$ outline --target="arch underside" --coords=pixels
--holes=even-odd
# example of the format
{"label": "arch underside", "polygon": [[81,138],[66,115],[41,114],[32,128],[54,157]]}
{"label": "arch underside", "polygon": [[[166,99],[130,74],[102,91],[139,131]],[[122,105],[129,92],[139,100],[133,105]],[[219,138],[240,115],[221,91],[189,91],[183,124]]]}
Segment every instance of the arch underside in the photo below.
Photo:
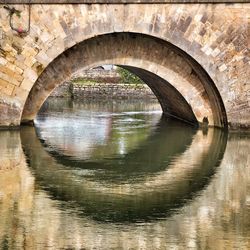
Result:
{"label": "arch underside", "polygon": [[33,121],[36,115],[43,103],[54,89],[59,85],[69,79],[76,71],[87,69],[106,64],[110,64],[119,65],[138,75],[152,90],[158,99],[162,107],[164,115],[173,117],[191,124],[197,124],[207,120],[211,126],[223,127],[227,127],[227,120],[224,106],[215,85],[206,73],[202,67],[189,56],[173,45],[159,39],[144,35],[131,33],[113,33],[95,37],[84,41],[67,50],[50,63],[40,76],[32,88],[27,99],[23,110],[22,119],[23,123]]}

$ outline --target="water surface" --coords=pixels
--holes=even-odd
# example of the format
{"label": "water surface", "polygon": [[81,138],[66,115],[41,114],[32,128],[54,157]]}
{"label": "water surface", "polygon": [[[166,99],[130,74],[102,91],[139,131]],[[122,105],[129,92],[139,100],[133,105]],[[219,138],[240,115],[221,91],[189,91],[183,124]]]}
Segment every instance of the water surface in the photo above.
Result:
{"label": "water surface", "polygon": [[216,129],[199,130],[172,120],[163,118],[158,104],[153,102],[144,103],[137,101],[119,101],[99,102],[95,101],[75,102],[59,99],[50,99],[43,107],[36,120],[36,128],[24,127],[19,131],[0,131],[1,142],[0,147],[0,248],[7,249],[250,249],[250,139],[248,135],[228,134]]}

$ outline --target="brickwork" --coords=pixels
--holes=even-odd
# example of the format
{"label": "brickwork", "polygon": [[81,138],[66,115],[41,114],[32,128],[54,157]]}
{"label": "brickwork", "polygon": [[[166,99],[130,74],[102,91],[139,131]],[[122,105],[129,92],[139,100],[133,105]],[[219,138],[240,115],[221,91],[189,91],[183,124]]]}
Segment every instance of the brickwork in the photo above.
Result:
{"label": "brickwork", "polygon": [[115,83],[121,83],[121,77],[119,73],[115,70],[110,70],[91,69],[87,70],[81,71],[73,75],[72,79],[82,78],[86,80],[91,80],[95,82],[99,82],[104,83],[104,82]]}
{"label": "brickwork", "polygon": [[[203,117],[208,117],[211,125],[213,125],[213,113],[214,113],[217,125],[223,124],[223,119],[219,119],[223,116],[220,109],[215,107],[214,110],[210,107],[210,103],[204,97],[209,99],[199,76],[194,71],[190,77],[192,69],[188,62],[173,49],[166,45],[164,47],[160,40],[151,39],[151,37],[126,33],[113,34],[95,37],[77,45],[60,56],[51,64],[46,68],[34,86],[30,93],[24,108],[23,119],[28,121],[33,119],[44,101],[50,94],[56,86],[69,77],[73,72],[77,72],[82,69],[83,64],[87,68],[91,68],[96,66],[105,64],[122,65],[139,76],[145,83],[149,85],[157,97],[165,114],[173,116],[189,122],[194,122],[193,112],[195,113],[198,121],[202,121]],[[219,101],[214,95],[211,95],[212,100],[211,105],[216,105]],[[208,88],[213,88],[208,81],[206,83]],[[199,94],[203,92],[204,98]],[[160,53],[154,53],[157,49]],[[84,58],[81,52],[84,51]],[[191,103],[188,104],[185,98]],[[189,106],[193,106],[193,111]]]}
{"label": "brickwork", "polygon": [[119,84],[109,83],[96,83],[94,84],[74,84],[73,83],[71,92],[74,99],[75,98],[89,98],[93,99],[94,98],[98,99],[102,98],[109,99],[146,99],[150,98],[154,99],[156,97],[155,96],[150,89],[143,85],[127,84],[117,83]]}
{"label": "brickwork", "polygon": [[[167,82],[161,86],[171,86],[183,96],[192,109],[198,122],[205,116],[209,117],[210,125],[225,126],[228,120],[230,127],[250,128],[249,43],[249,28],[250,4],[244,4],[161,4],[157,5],[143,4],[115,4],[103,5],[95,4],[41,5],[37,4],[32,6],[30,34],[22,38],[9,29],[8,12],[0,6],[0,116],[0,124],[4,126],[20,124],[23,109],[23,119],[33,119],[43,102],[55,87],[80,68],[88,68],[108,63],[137,67],[157,75]],[[118,34],[118,39],[99,35],[110,34],[119,32],[127,32],[134,33],[136,38],[132,35],[123,37],[124,41]],[[21,19],[14,18],[14,23],[18,28],[20,23],[27,23],[27,16],[24,9]],[[164,99],[168,97],[159,93],[162,87],[154,90],[164,105]],[[174,105],[173,99],[165,101],[165,104]],[[151,82],[147,82],[152,88],[158,87]],[[72,61],[73,54],[79,57]],[[145,34],[150,37],[142,38]],[[16,8],[23,9],[20,5]]]}
{"label": "brickwork", "polygon": [[65,82],[59,86],[55,89],[54,90],[51,94],[50,97],[51,97],[70,98],[72,95],[71,90],[70,86],[71,88],[71,82]]}
{"label": "brickwork", "polygon": [[59,86],[52,92],[50,96],[55,97],[69,97],[81,99],[83,98],[110,99],[110,98],[115,99],[156,99],[155,95],[147,85],[143,84],[123,83],[120,74],[115,70],[100,70],[90,69],[78,73],[74,75],[70,81],[64,83]]}

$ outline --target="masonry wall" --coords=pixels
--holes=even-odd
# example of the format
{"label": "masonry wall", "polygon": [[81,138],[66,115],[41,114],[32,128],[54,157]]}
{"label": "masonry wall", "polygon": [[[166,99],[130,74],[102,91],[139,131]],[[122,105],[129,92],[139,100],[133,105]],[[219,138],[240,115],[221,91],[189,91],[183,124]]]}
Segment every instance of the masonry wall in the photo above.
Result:
{"label": "masonry wall", "polygon": [[154,95],[150,89],[150,88],[145,85],[128,84],[120,83],[115,84],[113,83],[89,83],[91,84],[85,83],[87,84],[73,84],[71,85],[72,97],[75,98],[83,98],[106,99],[145,99],[145,100],[149,98],[152,99],[156,99],[155,95]]}
{"label": "masonry wall", "polygon": [[[250,73],[249,40],[250,3],[214,4],[193,4],[107,4],[103,5],[97,4],[33,5],[31,15],[31,29],[29,35],[21,37],[9,27],[9,14],[0,4],[0,126],[19,126],[27,98],[42,72],[62,53],[76,44],[99,35],[120,32],[128,32],[148,35],[162,40],[176,46],[189,55],[200,65],[212,80],[216,86],[224,104],[229,124],[231,128],[250,128],[250,90],[249,77]],[[27,8],[19,5],[15,7],[23,11],[22,17],[13,19],[15,27],[27,25]],[[157,74],[159,67],[151,68],[150,63],[146,61],[143,65]],[[200,84],[196,89],[198,94],[206,100],[206,94],[203,90],[199,93]],[[40,93],[47,91],[48,86],[44,87],[39,81]],[[125,61],[129,64],[131,62],[128,54],[125,58],[120,58],[120,62]],[[51,79],[60,75],[61,71],[50,73]],[[191,83],[192,70],[184,78]],[[193,108],[195,105],[195,98],[187,100]],[[176,79],[175,75],[170,75],[170,80]],[[162,53],[155,48],[155,53]],[[176,87],[180,86],[170,81]],[[163,58],[161,64],[165,63]],[[39,105],[35,108],[39,110]]]}
{"label": "masonry wall", "polygon": [[145,84],[137,84],[133,83],[129,84],[127,83],[123,83],[120,74],[113,70],[95,70],[91,69],[93,70],[88,70],[75,74],[71,81],[67,81],[59,86],[51,93],[50,97],[61,97],[59,98],[70,97],[76,99],[90,98],[93,99],[147,99],[156,99],[156,97],[150,88]]}

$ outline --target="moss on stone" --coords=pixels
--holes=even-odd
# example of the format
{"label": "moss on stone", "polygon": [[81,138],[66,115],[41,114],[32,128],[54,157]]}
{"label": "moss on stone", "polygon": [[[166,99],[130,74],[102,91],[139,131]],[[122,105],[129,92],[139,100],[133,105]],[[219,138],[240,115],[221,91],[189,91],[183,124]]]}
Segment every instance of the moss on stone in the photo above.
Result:
{"label": "moss on stone", "polygon": [[81,77],[77,77],[79,78],[72,79],[72,83],[74,84],[81,85],[93,85],[97,83],[97,81],[93,79],[83,78]]}

